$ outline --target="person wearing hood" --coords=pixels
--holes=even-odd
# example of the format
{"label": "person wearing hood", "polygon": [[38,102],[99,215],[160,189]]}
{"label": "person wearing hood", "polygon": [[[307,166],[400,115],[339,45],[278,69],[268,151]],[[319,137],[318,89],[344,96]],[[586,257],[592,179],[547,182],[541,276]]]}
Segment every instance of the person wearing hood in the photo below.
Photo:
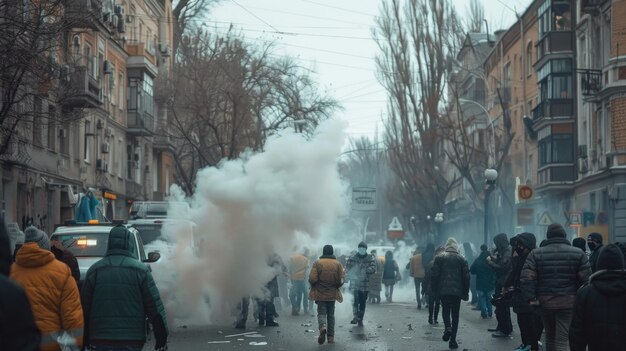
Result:
{"label": "person wearing hood", "polygon": [[444,253],[435,257],[431,273],[432,277],[433,291],[441,300],[443,318],[445,326],[444,333],[442,339],[449,342],[449,348],[454,349],[458,348],[458,344],[456,340],[459,320],[459,316],[461,300],[468,301],[469,297],[470,280],[469,269],[467,261],[459,252],[459,246],[457,241],[453,238],[449,238],[446,243]]}
{"label": "person wearing hood", "polygon": [[581,249],[582,251],[586,253],[587,243],[585,239],[581,237],[577,237],[572,240],[572,246]]}
{"label": "person wearing hood", "polygon": [[589,246],[590,252],[589,261],[591,268],[592,273],[597,270],[597,262],[600,250],[603,245],[603,238],[601,234],[595,232],[588,234],[587,243],[588,248]]}
{"label": "person wearing hood", "polygon": [[487,245],[484,244],[480,246],[481,252],[480,254],[472,264],[470,268],[470,273],[476,276],[476,288],[477,292],[478,306],[481,312],[481,317],[484,319],[492,317],[492,305],[490,301],[491,297],[494,293],[495,285],[495,274],[487,262],[487,258],[489,254]]}
{"label": "person wearing hood", "polygon": [[82,299],[85,317],[85,343],[92,351],[105,350],[142,350],[146,340],[146,318],[151,322],[155,337],[155,350],[166,350],[168,333],[164,307],[159,292],[149,268],[135,256],[135,243],[132,235],[124,225],[118,225],[110,230],[106,256],[91,266],[86,275],[82,291]]}
{"label": "person wearing hood", "polygon": [[318,337],[318,343],[323,344],[328,337],[328,343],[334,343],[335,321],[334,313],[335,311],[335,301],[342,302],[343,298],[341,288],[344,282],[344,268],[333,254],[333,247],[330,245],[325,245],[323,249],[323,255],[313,265],[309,277],[309,282],[311,285],[311,290],[309,294],[309,299],[314,301],[317,305],[318,318],[318,322],[320,333]]}
{"label": "person wearing hood", "polygon": [[541,309],[543,323],[545,330],[545,345],[547,351],[569,349],[568,332],[578,289],[587,282],[591,271],[586,254],[579,249],[571,246],[564,228],[559,224],[555,223],[548,226],[547,239],[545,245],[532,251],[528,256],[522,269],[520,284],[523,298],[532,305]]}
{"label": "person wearing hood", "polygon": [[[494,271],[496,275],[495,294],[501,294],[506,280],[511,271],[511,266],[512,250],[507,237],[506,233],[501,233],[492,238],[496,248],[494,252],[495,257],[489,256],[486,261]],[[488,330],[494,332],[493,337],[508,337],[513,330],[510,312],[510,305],[506,299],[502,299],[495,307],[495,313],[497,321],[497,328]]]}
{"label": "person wearing hood", "polygon": [[77,259],[75,257],[70,250],[66,249],[58,236],[51,240],[51,251],[54,255],[56,259],[64,263],[70,267],[71,273],[77,284],[79,284],[80,280],[80,271]]}
{"label": "person wearing hood", "polygon": [[31,307],[25,292],[22,288],[7,277],[10,271],[10,267],[13,261],[10,245],[10,240],[2,218],[0,215],[0,325],[0,350],[38,351],[40,349],[41,335],[35,323]]}
{"label": "person wearing hood", "polygon": [[12,265],[10,277],[24,289],[31,305],[36,324],[42,335],[40,347],[41,351],[57,351],[62,348],[57,342],[57,337],[65,334],[74,339],[72,343],[79,347],[83,346],[83,312],[77,285],[71,274],[70,267],[56,259],[50,250],[50,243],[47,234],[33,226],[25,228],[25,243],[16,254],[16,262]]}
{"label": "person wearing hood", "polygon": [[354,294],[353,311],[354,317],[350,323],[363,326],[363,321],[367,300],[369,285],[369,277],[376,272],[376,265],[375,258],[367,253],[367,244],[364,242],[359,243],[357,252],[348,259],[346,266],[347,273],[350,277],[350,288]]}
{"label": "person wearing hood", "polygon": [[624,350],[626,346],[626,309],[626,275],[624,257],[620,247],[614,244],[610,244],[600,249],[597,264],[597,272],[591,275],[588,284],[578,290],[574,307],[574,312],[569,331],[569,343],[571,351],[585,351]]}
{"label": "person wearing hood", "polygon": [[505,284],[507,293],[511,296],[511,304],[517,316],[518,326],[521,334],[522,344],[514,351],[538,351],[543,327],[540,314],[534,307],[529,305],[522,295],[520,286],[521,282],[521,273],[525,262],[530,252],[536,248],[536,239],[534,234],[525,232],[517,235],[509,240],[514,250],[512,262],[512,270]]}

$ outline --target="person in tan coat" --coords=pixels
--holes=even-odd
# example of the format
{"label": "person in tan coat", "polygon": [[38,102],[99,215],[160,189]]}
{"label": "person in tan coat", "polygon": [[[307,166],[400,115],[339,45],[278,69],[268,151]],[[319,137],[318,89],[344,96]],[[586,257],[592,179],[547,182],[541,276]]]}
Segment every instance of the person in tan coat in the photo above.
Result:
{"label": "person in tan coat", "polygon": [[80,297],[75,279],[73,278],[69,267],[64,263],[55,259],[54,255],[50,250],[50,244],[47,234],[34,227],[30,227],[25,230],[25,243],[17,252],[15,264],[12,265],[10,277],[23,288],[31,305],[36,324],[42,335],[40,351],[58,351],[62,349],[55,339],[65,333],[74,339],[74,345],[80,348],[83,342],[83,331],[84,323]]}
{"label": "person in tan coat", "polygon": [[318,339],[318,344],[323,344],[328,336],[328,343],[334,343],[334,333],[335,319],[334,315],[335,307],[335,301],[342,302],[343,297],[340,289],[344,282],[344,269],[340,262],[334,257],[332,245],[326,245],[323,249],[323,254],[312,266],[309,277],[309,282],[311,285],[311,290],[309,294],[309,299],[315,301],[317,305],[318,317],[318,321],[320,333]]}
{"label": "person in tan coat", "polygon": [[425,277],[424,263],[422,259],[422,254],[419,249],[414,252],[414,254],[407,265],[407,269],[410,269],[410,274],[414,279],[415,288],[416,292],[417,305],[417,309],[422,309],[421,286]]}

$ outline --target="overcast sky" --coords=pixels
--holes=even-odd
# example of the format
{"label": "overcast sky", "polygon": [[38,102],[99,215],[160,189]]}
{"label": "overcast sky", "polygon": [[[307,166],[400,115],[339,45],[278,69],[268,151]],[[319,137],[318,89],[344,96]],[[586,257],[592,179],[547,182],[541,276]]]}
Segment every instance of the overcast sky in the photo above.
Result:
{"label": "overcast sky", "polygon": [[[385,94],[376,79],[374,58],[378,51],[376,44],[372,39],[371,33],[381,0],[222,0],[219,6],[214,7],[205,23],[208,27],[222,31],[226,31],[231,23],[249,40],[258,42],[269,41],[276,43],[277,53],[284,53],[298,59],[302,66],[313,70],[320,85],[345,108],[336,115],[349,122],[349,134],[353,137],[374,135],[382,132],[385,109]],[[491,32],[499,28],[507,28],[515,22],[515,10],[521,14],[532,0],[482,0]],[[467,12],[470,0],[451,0],[463,17]]]}

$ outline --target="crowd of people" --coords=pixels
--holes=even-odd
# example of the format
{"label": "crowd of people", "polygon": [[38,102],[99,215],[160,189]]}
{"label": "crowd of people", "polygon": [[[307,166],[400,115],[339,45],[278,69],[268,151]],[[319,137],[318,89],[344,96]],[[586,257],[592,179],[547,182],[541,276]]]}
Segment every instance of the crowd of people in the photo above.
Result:
{"label": "crowd of people", "polygon": [[0,307],[0,350],[45,351],[73,350],[141,350],[146,342],[146,318],[150,321],[154,332],[157,350],[166,350],[168,333],[164,309],[157,287],[148,268],[135,257],[132,237],[125,226],[116,226],[110,232],[106,256],[91,267],[87,273],[80,291],[78,285],[80,273],[76,259],[60,242],[50,241],[46,233],[32,226],[24,230],[25,237],[24,244],[15,252],[11,253],[9,239],[2,218],[0,218]]}

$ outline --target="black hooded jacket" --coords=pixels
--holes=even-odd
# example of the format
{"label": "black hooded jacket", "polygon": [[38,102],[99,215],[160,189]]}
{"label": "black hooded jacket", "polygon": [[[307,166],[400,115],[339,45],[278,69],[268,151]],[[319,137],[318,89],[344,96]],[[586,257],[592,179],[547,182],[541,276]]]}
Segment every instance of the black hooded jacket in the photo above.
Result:
{"label": "black hooded jacket", "polygon": [[588,347],[588,351],[613,350],[626,350],[626,290],[626,271],[624,271],[624,258],[620,246],[613,244],[608,244],[602,251],[598,252],[598,271],[591,276],[588,284],[581,288],[577,293],[573,318],[570,327],[570,346],[572,351],[584,351]]}
{"label": "black hooded jacket", "polygon": [[530,252],[531,251],[536,248],[536,239],[534,235],[530,233],[523,233],[516,236],[515,239],[529,249],[529,252],[525,254],[514,256],[512,259],[512,268],[511,273],[507,279],[504,287],[511,291],[511,305],[515,313],[529,313],[533,312],[533,309],[523,297],[521,291],[521,275],[524,264]]}
{"label": "black hooded jacket", "polygon": [[41,336],[40,332],[35,324],[30,304],[23,289],[6,277],[9,272],[9,268],[12,261],[12,256],[10,252],[8,236],[2,219],[0,216],[0,350],[33,351],[39,350]]}
{"label": "black hooded jacket", "polygon": [[490,266],[494,271],[496,275],[496,292],[498,292],[504,285],[508,276],[511,271],[511,266],[512,250],[508,240],[506,234],[502,233],[497,235],[493,238],[493,241],[496,246],[496,258],[488,261]]}

